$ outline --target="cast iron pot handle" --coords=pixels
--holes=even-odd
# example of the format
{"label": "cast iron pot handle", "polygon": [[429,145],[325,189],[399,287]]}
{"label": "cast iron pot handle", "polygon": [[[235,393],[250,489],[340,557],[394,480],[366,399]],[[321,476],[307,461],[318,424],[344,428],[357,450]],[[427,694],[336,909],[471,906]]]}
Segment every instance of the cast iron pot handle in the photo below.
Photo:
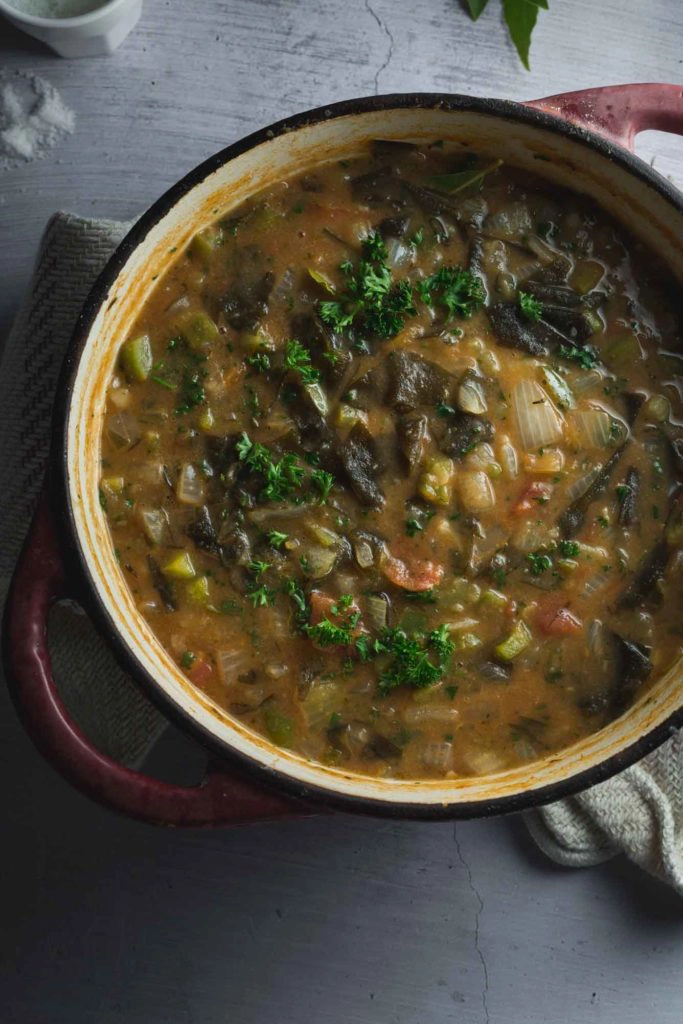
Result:
{"label": "cast iron pot handle", "polygon": [[211,826],[242,823],[312,813],[304,804],[252,784],[224,770],[212,768],[199,786],[187,787],[165,783],[120,765],[96,749],[69,716],[53,679],[47,636],[47,622],[50,609],[57,600],[77,597],[66,573],[49,505],[49,491],[45,486],[33,522],[14,575],[6,603],[3,627],[3,657],[10,692],[25,728],[48,762],[74,785],[94,800],[126,815],[143,821],[174,826]]}
{"label": "cast iron pot handle", "polygon": [[582,126],[632,150],[635,137],[639,132],[646,130],[657,130],[683,135],[683,87],[671,84],[643,83],[596,88],[555,95],[532,101],[526,104]]}

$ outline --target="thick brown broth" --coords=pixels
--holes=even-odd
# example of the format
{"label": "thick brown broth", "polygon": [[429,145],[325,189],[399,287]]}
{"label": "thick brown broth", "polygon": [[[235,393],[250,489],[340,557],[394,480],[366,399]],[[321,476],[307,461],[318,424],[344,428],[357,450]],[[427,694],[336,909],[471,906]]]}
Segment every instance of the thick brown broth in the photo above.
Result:
{"label": "thick brown broth", "polygon": [[680,654],[681,546],[683,535],[678,495],[683,449],[679,312],[666,268],[590,202],[519,170],[466,155],[456,146],[414,147],[377,142],[363,155],[313,169],[262,194],[198,234],[148,299],[121,353],[120,367],[110,384],[102,450],[101,495],[122,570],[142,615],[193,682],[234,715],[275,742],[316,760],[375,775],[436,778],[487,773],[536,759],[585,737],[622,713]]}

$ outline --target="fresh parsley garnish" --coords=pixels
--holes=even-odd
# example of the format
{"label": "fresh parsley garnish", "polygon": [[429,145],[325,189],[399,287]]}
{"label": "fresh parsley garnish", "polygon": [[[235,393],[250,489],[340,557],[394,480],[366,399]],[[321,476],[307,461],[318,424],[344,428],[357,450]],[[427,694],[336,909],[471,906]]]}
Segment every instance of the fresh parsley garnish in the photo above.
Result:
{"label": "fresh parsley garnish", "polygon": [[248,566],[249,571],[253,573],[257,578],[267,571],[270,567],[270,562],[252,560]]}
{"label": "fresh parsley garnish", "polygon": [[249,591],[247,596],[251,601],[254,608],[268,606],[274,604],[276,595],[276,591],[270,586],[262,585]]}
{"label": "fresh parsley garnish", "polygon": [[422,532],[424,528],[423,524],[414,518],[406,520],[405,529],[406,534],[410,537],[414,537],[418,532]]}
{"label": "fresh parsley garnish", "polygon": [[259,372],[264,372],[271,368],[270,357],[267,352],[259,352],[249,356],[246,360],[247,364],[251,366]]}
{"label": "fresh parsley garnish", "polygon": [[580,550],[578,542],[567,540],[560,540],[558,544],[558,549],[563,558],[574,558],[579,555]]}
{"label": "fresh parsley garnish", "polygon": [[543,312],[543,307],[542,303],[531,295],[525,292],[520,290],[517,294],[519,308],[523,316],[530,321],[539,321]]}
{"label": "fresh parsley garnish", "polygon": [[197,369],[193,371],[186,371],[181,378],[179,398],[178,404],[174,410],[176,415],[180,416],[189,413],[191,410],[204,403],[206,399],[206,395],[202,380],[206,376],[206,372],[201,369]]}
{"label": "fresh parsley garnish", "polygon": [[529,563],[529,568],[532,575],[539,576],[552,567],[552,560],[549,555],[539,552],[527,554],[527,560]]}
{"label": "fresh parsley garnish", "polygon": [[386,264],[387,248],[379,233],[374,231],[362,244],[362,257],[355,268],[351,261],[345,261],[340,268],[346,279],[346,287],[339,299],[320,302],[318,309],[321,319],[334,330],[341,333],[352,327],[358,327],[370,334],[385,338],[392,338],[403,328],[406,316],[415,315],[412,287],[408,280],[394,282],[390,268]]}
{"label": "fresh parsley garnish", "polygon": [[311,363],[311,357],[309,352],[297,339],[287,341],[285,349],[284,363],[285,369],[295,372],[299,375],[301,381],[304,385],[308,385],[316,383],[320,380],[320,371],[314,368]]}
{"label": "fresh parsley garnish", "polygon": [[335,482],[335,477],[330,473],[324,470],[315,470],[310,477],[312,483],[319,493],[321,504],[326,501]]}
{"label": "fresh parsley garnish", "polygon": [[571,345],[560,345],[558,349],[559,356],[570,361],[576,362],[582,369],[592,369],[599,360],[597,351],[593,346],[587,345],[580,347]]}
{"label": "fresh parsley garnish", "polygon": [[271,545],[276,548],[280,548],[288,539],[288,534],[274,530],[270,530],[267,535],[268,540]]}
{"label": "fresh parsley garnish", "polygon": [[441,679],[447,668],[450,657],[455,649],[455,645],[449,638],[448,627],[444,624],[425,635],[417,633],[410,635],[400,628],[385,629],[374,645],[374,650],[377,655],[388,654],[391,660],[379,676],[379,689],[382,694],[387,694],[397,687],[406,686],[415,689],[422,689],[433,685]]}
{"label": "fresh parsley garnish", "polygon": [[484,304],[486,296],[483,283],[481,278],[462,268],[453,266],[442,266],[433,274],[419,282],[417,287],[420,297],[427,305],[434,306],[438,300],[446,309],[450,320],[456,317],[468,318]]}
{"label": "fresh parsley garnish", "polygon": [[246,433],[243,433],[236,445],[237,457],[252,470],[263,478],[264,485],[260,496],[265,500],[278,502],[287,500],[301,485],[304,475],[304,468],[299,465],[296,455],[292,453],[286,453],[276,460],[270,450],[259,443],[252,442]]}

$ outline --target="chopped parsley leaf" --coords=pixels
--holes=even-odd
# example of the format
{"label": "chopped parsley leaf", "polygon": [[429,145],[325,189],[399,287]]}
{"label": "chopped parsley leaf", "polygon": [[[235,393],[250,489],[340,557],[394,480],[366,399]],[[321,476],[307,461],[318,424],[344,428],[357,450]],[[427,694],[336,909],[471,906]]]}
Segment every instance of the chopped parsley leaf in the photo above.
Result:
{"label": "chopped parsley leaf", "polygon": [[543,307],[542,303],[531,295],[525,292],[520,290],[517,294],[519,308],[524,317],[531,321],[539,321],[543,312]]}

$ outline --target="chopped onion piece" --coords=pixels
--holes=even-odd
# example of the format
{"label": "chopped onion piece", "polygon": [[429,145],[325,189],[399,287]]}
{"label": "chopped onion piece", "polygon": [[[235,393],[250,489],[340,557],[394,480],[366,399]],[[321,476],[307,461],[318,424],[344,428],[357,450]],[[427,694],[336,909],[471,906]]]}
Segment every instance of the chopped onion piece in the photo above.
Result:
{"label": "chopped onion piece", "polygon": [[413,248],[408,246],[398,238],[389,238],[386,244],[387,251],[386,264],[393,269],[401,265],[406,263],[412,259],[414,252]]}
{"label": "chopped onion piece", "polygon": [[119,449],[129,449],[140,439],[141,433],[137,419],[134,415],[124,409],[110,416],[107,422],[107,434],[112,444]]}
{"label": "chopped onion piece", "polygon": [[424,746],[422,754],[422,762],[425,767],[441,773],[444,773],[453,768],[453,743],[446,741],[431,741]]}
{"label": "chopped onion piece", "polygon": [[150,541],[154,544],[160,545],[166,540],[169,529],[169,524],[167,515],[165,511],[161,509],[140,509],[140,515],[144,532]]}
{"label": "chopped onion piece", "polygon": [[487,510],[495,505],[495,494],[489,478],[485,472],[479,470],[462,473],[458,481],[460,498],[463,505],[468,511],[475,512]]}
{"label": "chopped onion piece", "polygon": [[203,480],[199,472],[193,464],[189,463],[184,463],[179,474],[176,486],[176,494],[179,501],[184,504],[194,505],[198,505],[202,503],[204,499],[204,487]]}
{"label": "chopped onion piece", "polygon": [[564,420],[555,408],[544,389],[537,382],[530,380],[523,380],[513,390],[512,401],[523,446],[531,451],[558,441],[562,436]]}
{"label": "chopped onion piece", "polygon": [[554,475],[562,471],[564,464],[564,454],[560,449],[545,449],[542,454],[537,455],[530,453],[525,454],[524,459],[524,467],[527,472],[539,475]]}
{"label": "chopped onion piece", "polygon": [[231,686],[238,682],[238,676],[248,670],[250,666],[249,651],[245,648],[237,648],[232,650],[216,652],[216,663],[220,680],[226,686]]}
{"label": "chopped onion piece", "polygon": [[524,553],[535,552],[542,549],[550,549],[559,538],[559,529],[555,526],[549,526],[532,519],[521,523],[513,536],[513,544],[515,548]]}
{"label": "chopped onion piece", "polygon": [[604,447],[610,441],[613,419],[605,410],[597,407],[593,407],[587,410],[578,411],[572,414],[572,424],[582,445],[589,447]]}
{"label": "chopped onion piece", "polygon": [[446,706],[435,704],[422,703],[407,708],[403,713],[403,719],[408,724],[417,724],[421,722],[434,722],[446,724],[452,724],[459,718],[459,712],[457,708],[450,706]]}
{"label": "chopped onion piece", "polygon": [[357,564],[362,568],[368,568],[374,564],[374,557],[371,545],[366,540],[357,540],[354,545],[354,552]]}
{"label": "chopped onion piece", "polygon": [[496,459],[494,451],[491,445],[486,442],[482,442],[475,447],[472,451],[468,453],[464,460],[468,468],[486,470]]}
{"label": "chopped onion piece", "polygon": [[329,575],[333,568],[337,558],[337,550],[315,545],[304,549],[305,553],[304,555],[303,568],[306,575],[311,578],[315,579],[319,579]]}
{"label": "chopped onion piece", "polygon": [[567,489],[567,498],[572,502],[585,494],[588,489],[600,473],[602,468],[599,464],[591,468],[587,473],[573,482]]}
{"label": "chopped onion piece", "polygon": [[519,470],[519,466],[517,452],[514,446],[506,436],[499,440],[498,447],[498,457],[503,471],[503,475],[508,479],[514,479],[518,476]]}
{"label": "chopped onion piece", "polygon": [[367,608],[367,615],[369,623],[372,627],[379,631],[383,630],[387,626],[388,602],[386,598],[380,595],[371,594],[367,598],[366,602]]}
{"label": "chopped onion piece", "polygon": [[603,387],[603,377],[599,371],[595,370],[591,370],[576,377],[572,383],[572,389],[575,394],[583,394],[589,391],[593,390],[599,386]]}
{"label": "chopped onion piece", "polygon": [[487,411],[487,405],[482,386],[474,377],[467,375],[459,386],[457,397],[457,404],[464,412],[476,415],[479,415]]}

